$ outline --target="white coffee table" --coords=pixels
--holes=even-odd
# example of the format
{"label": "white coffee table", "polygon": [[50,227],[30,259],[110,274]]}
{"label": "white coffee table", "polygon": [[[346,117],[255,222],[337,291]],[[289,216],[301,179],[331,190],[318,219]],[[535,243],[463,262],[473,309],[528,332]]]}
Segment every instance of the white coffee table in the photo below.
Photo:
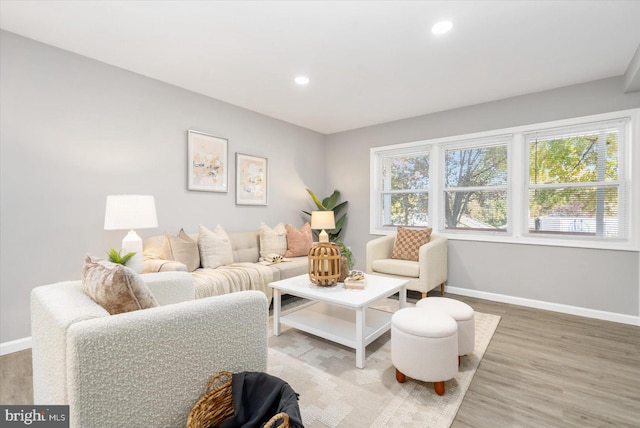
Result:
{"label": "white coffee table", "polygon": [[[269,284],[273,289],[274,308],[273,312],[274,334],[278,337],[281,333],[281,323],[357,350],[356,351],[356,367],[365,368],[365,347],[390,329],[392,313],[369,307],[376,302],[399,291],[399,308],[406,307],[406,280],[395,279],[366,274],[367,284],[364,290],[345,289],[342,283],[332,287],[320,287],[313,285],[306,274],[284,280],[273,282]],[[311,300],[311,302],[286,312],[286,314],[281,313],[281,294],[289,294]]]}

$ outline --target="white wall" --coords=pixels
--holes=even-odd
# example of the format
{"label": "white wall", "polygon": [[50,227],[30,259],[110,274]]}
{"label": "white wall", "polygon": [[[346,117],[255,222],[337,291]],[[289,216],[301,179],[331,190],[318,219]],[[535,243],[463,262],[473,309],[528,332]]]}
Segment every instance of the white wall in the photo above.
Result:
{"label": "white wall", "polygon": [[[369,234],[369,149],[375,147],[459,135],[640,107],[640,92],[624,94],[624,78],[618,77],[497,101],[334,134],[327,136],[327,157],[333,160],[327,163],[327,189],[337,188],[341,190],[344,200],[349,200],[349,220],[344,241],[351,246],[360,268],[364,268],[366,242],[376,237]],[[549,307],[573,306],[591,311],[605,311],[626,320],[639,316],[639,261],[637,252],[613,251],[449,240],[449,286],[459,288],[461,293],[495,297],[506,296],[513,298],[549,303]],[[640,165],[635,164],[635,172],[640,171]]]}
{"label": "white wall", "polygon": [[[103,231],[106,194],[124,193],[154,194],[160,228],[137,231],[143,237],[176,231],[181,227],[196,232],[199,224],[213,227],[219,223],[228,231],[257,229],[262,221],[273,226],[279,221],[302,225],[301,209],[309,209],[312,203],[304,187],[324,193],[324,135],[314,132],[3,31],[0,35],[0,169],[1,173],[0,296],[0,343],[30,336],[29,292],[33,287],[62,280],[78,279],[85,253],[102,256],[109,247],[119,248],[126,231]],[[230,190],[227,194],[187,191],[187,129],[192,129],[229,139]],[[236,152],[267,157],[270,162],[269,207],[236,206],[234,192],[234,157]]]}

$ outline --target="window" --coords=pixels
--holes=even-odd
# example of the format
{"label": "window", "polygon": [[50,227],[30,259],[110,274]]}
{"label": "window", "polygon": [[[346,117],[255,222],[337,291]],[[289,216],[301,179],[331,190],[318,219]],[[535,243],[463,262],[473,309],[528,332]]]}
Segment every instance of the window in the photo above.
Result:
{"label": "window", "polygon": [[529,160],[528,176],[528,232],[538,234],[592,237],[603,239],[617,239],[626,237],[625,223],[621,217],[625,203],[624,181],[620,161],[620,142],[625,140],[625,126],[628,121],[619,121],[593,123],[582,126],[561,128],[525,134]]}
{"label": "window", "polygon": [[640,167],[640,150],[631,150],[640,147],[640,108],[623,111],[490,131],[380,147],[371,149],[371,234],[385,234],[395,232],[397,226],[428,226],[452,239],[639,251],[640,245],[640,170],[632,171],[632,165]]}
{"label": "window", "polygon": [[399,151],[386,153],[381,153],[377,160],[380,172],[378,176],[377,191],[375,196],[379,213],[379,226],[383,228],[391,228],[395,230],[395,226],[426,226],[429,222],[428,216],[429,210],[429,153],[427,149],[418,151],[406,152]]}
{"label": "window", "polygon": [[508,222],[508,142],[511,137],[497,138],[500,143],[483,144],[479,141],[466,142],[459,148],[445,149],[444,154],[444,226],[445,230],[506,231]]}

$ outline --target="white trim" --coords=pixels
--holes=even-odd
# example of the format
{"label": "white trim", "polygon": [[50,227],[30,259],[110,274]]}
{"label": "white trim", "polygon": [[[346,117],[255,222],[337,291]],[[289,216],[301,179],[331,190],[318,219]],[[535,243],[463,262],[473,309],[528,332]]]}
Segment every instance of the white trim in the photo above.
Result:
{"label": "white trim", "polygon": [[12,341],[0,343],[0,357],[11,353],[17,352],[28,349],[32,347],[32,337],[24,337],[26,338],[17,339]]}
{"label": "white trim", "polygon": [[[442,233],[451,239],[533,245],[601,249],[625,251],[640,251],[640,223],[636,219],[640,210],[640,168],[635,172],[631,166],[640,165],[640,108],[626,110],[526,125],[496,130],[388,145],[370,148],[370,235],[386,235],[395,233],[395,228],[384,228],[377,224],[380,203],[377,199],[377,187],[378,155],[382,152],[392,153],[407,152],[424,148],[430,151],[429,223],[435,232]],[[631,118],[627,128],[629,132],[627,142],[621,148],[624,152],[619,153],[624,163],[620,165],[623,181],[632,189],[627,195],[627,206],[622,208],[621,217],[627,224],[627,235],[622,239],[608,239],[565,235],[561,236],[528,233],[525,220],[521,214],[528,212],[528,184],[522,174],[515,174],[514,167],[518,165],[527,170],[527,151],[525,134],[550,129],[581,125],[592,122],[603,122]],[[506,232],[482,231],[456,231],[446,230],[441,212],[444,195],[440,174],[444,171],[442,161],[444,150],[474,140],[489,140],[503,137],[513,135],[513,140],[507,143],[509,152],[508,181],[508,223]]]}
{"label": "white trim", "polygon": [[447,285],[446,290],[448,293],[505,303],[562,313],[596,319],[637,326],[640,326],[640,316],[629,315],[567,305],[505,295],[469,289],[450,286]]}

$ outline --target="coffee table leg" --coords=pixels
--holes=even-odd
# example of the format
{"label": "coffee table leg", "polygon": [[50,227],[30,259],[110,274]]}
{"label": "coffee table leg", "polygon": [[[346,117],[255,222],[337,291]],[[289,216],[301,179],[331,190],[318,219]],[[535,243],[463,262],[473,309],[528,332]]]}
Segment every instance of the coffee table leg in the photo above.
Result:
{"label": "coffee table leg", "polygon": [[407,292],[406,285],[402,287],[399,292],[399,308],[401,309],[406,307],[406,300]]}
{"label": "coffee table leg", "polygon": [[274,326],[273,324],[274,335],[279,336],[281,333],[280,317],[281,307],[281,294],[279,289],[274,288],[273,293],[273,318]]}
{"label": "coffee table leg", "polygon": [[365,319],[365,315],[366,307],[361,307],[356,310],[356,367],[361,369],[365,367],[365,356],[364,335]]}

